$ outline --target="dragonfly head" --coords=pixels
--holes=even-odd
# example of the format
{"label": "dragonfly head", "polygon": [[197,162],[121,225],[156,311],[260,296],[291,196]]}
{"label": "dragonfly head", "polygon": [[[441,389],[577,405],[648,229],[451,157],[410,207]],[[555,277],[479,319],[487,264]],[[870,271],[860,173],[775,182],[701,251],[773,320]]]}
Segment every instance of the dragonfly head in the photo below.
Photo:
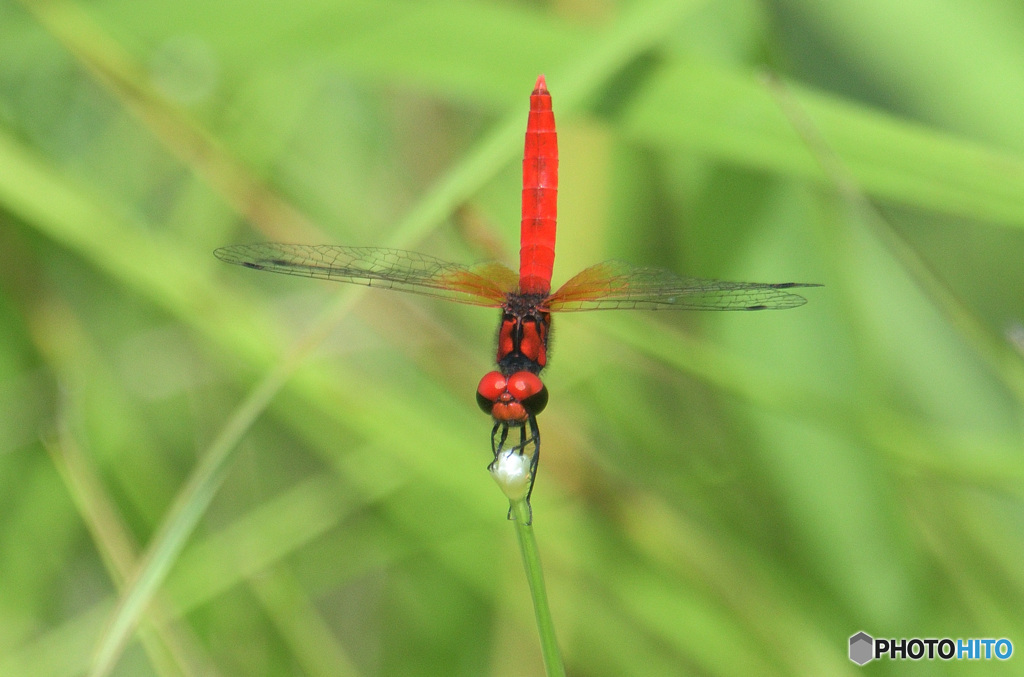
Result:
{"label": "dragonfly head", "polygon": [[481,379],[477,392],[477,402],[481,409],[492,416],[496,421],[511,424],[522,424],[527,422],[530,417],[540,413],[546,406],[548,399],[547,389],[536,374],[526,371],[519,371],[507,377],[497,371],[491,371]]}

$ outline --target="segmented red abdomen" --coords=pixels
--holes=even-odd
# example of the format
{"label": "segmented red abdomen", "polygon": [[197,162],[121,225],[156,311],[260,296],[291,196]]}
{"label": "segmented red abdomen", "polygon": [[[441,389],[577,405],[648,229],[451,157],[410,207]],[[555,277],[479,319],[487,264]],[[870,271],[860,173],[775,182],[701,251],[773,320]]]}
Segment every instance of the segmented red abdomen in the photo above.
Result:
{"label": "segmented red abdomen", "polygon": [[542,74],[532,94],[525,143],[523,174],[520,269],[520,291],[525,294],[547,295],[550,291],[556,232],[558,165],[557,141],[551,99]]}

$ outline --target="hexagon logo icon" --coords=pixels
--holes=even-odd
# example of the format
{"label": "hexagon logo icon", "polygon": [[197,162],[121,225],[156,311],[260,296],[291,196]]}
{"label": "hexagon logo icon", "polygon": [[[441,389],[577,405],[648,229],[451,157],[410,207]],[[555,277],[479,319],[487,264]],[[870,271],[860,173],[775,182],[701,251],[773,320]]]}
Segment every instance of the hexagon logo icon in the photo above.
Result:
{"label": "hexagon logo icon", "polygon": [[873,638],[862,631],[850,637],[849,642],[849,657],[851,661],[862,666],[873,659]]}

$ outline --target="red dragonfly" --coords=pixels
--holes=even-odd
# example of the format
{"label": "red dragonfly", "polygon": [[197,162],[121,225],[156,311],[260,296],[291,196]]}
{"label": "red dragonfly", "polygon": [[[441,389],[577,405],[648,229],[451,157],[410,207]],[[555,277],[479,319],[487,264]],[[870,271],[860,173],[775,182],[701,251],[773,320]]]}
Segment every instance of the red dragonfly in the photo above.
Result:
{"label": "red dragonfly", "polygon": [[[518,277],[509,267],[495,261],[471,266],[448,262],[429,255],[394,249],[327,245],[263,244],[227,246],[213,252],[220,260],[254,269],[411,292],[462,303],[502,309],[497,341],[497,370],[487,373],[478,384],[477,399],[481,408],[493,417],[491,470],[506,459],[519,456],[520,477],[513,479],[529,504],[539,459],[540,437],[536,417],[545,408],[549,394],[538,376],[547,363],[547,347],[551,330],[551,312],[621,309],[746,310],[787,309],[803,305],[807,299],[786,290],[821,285],[800,283],[752,283],[683,278],[665,269],[637,267],[618,261],[607,261],[584,269],[552,293],[551,282],[555,248],[558,152],[551,98],[541,74],[531,95],[524,154],[520,262]],[[519,444],[506,446],[512,428],[520,430]]]}

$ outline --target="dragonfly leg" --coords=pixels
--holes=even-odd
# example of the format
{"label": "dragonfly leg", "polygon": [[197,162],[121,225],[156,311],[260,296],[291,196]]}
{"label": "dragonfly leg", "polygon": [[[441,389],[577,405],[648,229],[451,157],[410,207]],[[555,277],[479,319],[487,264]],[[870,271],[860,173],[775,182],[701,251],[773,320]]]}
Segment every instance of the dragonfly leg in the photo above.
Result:
{"label": "dragonfly leg", "polygon": [[[530,458],[530,469],[529,488],[525,498],[528,515],[526,525],[532,524],[532,506],[530,501],[535,482],[539,462],[540,448],[540,438],[539,427],[537,423],[536,416],[532,415],[528,419],[528,424],[530,428],[530,438],[526,437],[526,423],[522,427],[521,436],[520,453],[525,453],[527,446],[532,443],[534,448],[533,452]],[[511,507],[507,518],[513,519]]]}
{"label": "dragonfly leg", "polygon": [[[497,421],[492,429],[492,452],[495,460],[497,460],[499,453],[504,450],[504,445],[507,440],[509,429],[509,424]],[[488,470],[491,470],[494,462],[488,466]]]}
{"label": "dragonfly leg", "polygon": [[[529,489],[526,498],[528,509],[530,506],[530,501],[536,477],[539,462],[540,448],[540,436],[539,427],[537,423],[536,416],[530,415],[528,423],[529,423],[531,436],[529,440],[523,442],[524,450],[527,443],[532,441],[534,448],[534,452],[531,459],[530,472],[530,480]],[[531,522],[532,520],[532,508],[530,508],[531,512]],[[524,436],[526,426],[524,424]]]}
{"label": "dragonfly leg", "polygon": [[[535,416],[531,415],[525,423],[514,426],[519,429],[519,443],[511,444],[509,438],[511,425],[505,422],[497,422],[492,430],[492,452],[494,457],[488,468],[509,496],[511,501],[525,499],[528,511],[527,525],[532,522],[532,509],[530,501],[538,467],[540,440],[539,428]],[[508,519],[514,519],[514,515],[510,504]],[[508,462],[513,460],[513,455],[519,459],[510,466]],[[509,494],[510,483],[513,488],[513,493]],[[525,488],[525,495],[521,492]]]}
{"label": "dragonfly leg", "polygon": [[[532,524],[532,506],[530,501],[535,481],[539,461],[540,443],[539,427],[535,416],[530,416],[527,424],[520,426],[520,443],[511,449],[510,453],[515,452],[521,455],[526,454],[529,445],[533,444],[533,452],[529,456],[530,460],[528,489],[525,498],[527,509],[527,525]],[[511,505],[506,518],[513,521],[514,517]],[[529,436],[527,436],[527,425],[529,425]]]}

